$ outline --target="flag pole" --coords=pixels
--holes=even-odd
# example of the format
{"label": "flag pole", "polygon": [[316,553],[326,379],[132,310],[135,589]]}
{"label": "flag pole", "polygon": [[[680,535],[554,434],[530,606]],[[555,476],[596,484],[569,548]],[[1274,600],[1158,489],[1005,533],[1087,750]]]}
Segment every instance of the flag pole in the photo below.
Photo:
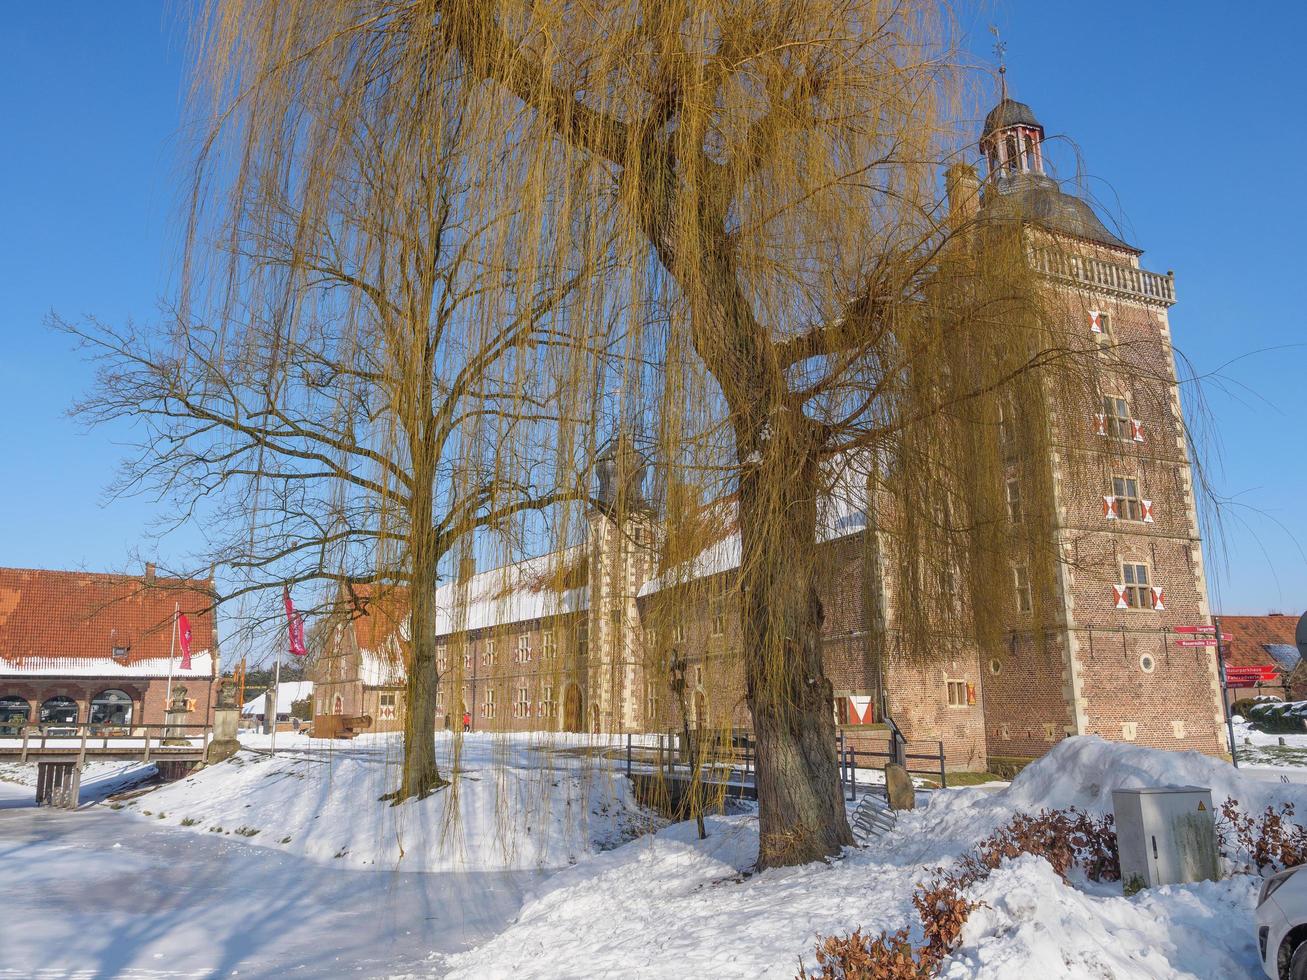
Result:
{"label": "flag pole", "polygon": [[178,628],[179,602],[175,602],[173,628],[170,639],[170,648],[164,710],[166,723],[171,700],[171,696],[173,672],[173,664]]}
{"label": "flag pole", "polygon": [[275,755],[277,728],[278,724],[279,696],[280,672],[280,648],[278,645],[277,649],[273,690],[272,718],[271,743],[270,752]]}

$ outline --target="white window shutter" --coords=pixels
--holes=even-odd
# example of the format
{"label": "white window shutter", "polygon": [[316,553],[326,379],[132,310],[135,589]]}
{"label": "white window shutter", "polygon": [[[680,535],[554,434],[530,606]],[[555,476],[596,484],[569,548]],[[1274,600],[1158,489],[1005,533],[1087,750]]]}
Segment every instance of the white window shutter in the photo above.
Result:
{"label": "white window shutter", "polygon": [[1146,523],[1154,523],[1153,510],[1153,505],[1151,500],[1147,499],[1141,499],[1142,521]]}
{"label": "white window shutter", "polygon": [[1153,586],[1151,590],[1153,608],[1160,611],[1165,610],[1164,599],[1164,590],[1160,587]]}
{"label": "white window shutter", "polygon": [[1095,413],[1093,417],[1094,418],[1095,434],[1099,436],[1107,436],[1106,417],[1105,413]]}
{"label": "white window shutter", "polygon": [[1113,520],[1118,518],[1118,504],[1116,496],[1106,495],[1102,497],[1103,503],[1103,517],[1108,520]]}
{"label": "white window shutter", "polygon": [[1130,419],[1132,438],[1134,442],[1145,442],[1142,421],[1135,419]]}
{"label": "white window shutter", "polygon": [[1125,609],[1129,608],[1126,596],[1126,590],[1124,586],[1114,585],[1112,587],[1114,595],[1114,607],[1117,609]]}

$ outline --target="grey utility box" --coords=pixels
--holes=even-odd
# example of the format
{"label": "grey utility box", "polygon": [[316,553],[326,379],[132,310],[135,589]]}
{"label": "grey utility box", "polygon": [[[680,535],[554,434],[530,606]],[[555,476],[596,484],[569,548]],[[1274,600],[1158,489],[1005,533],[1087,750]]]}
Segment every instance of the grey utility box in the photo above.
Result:
{"label": "grey utility box", "polygon": [[1195,787],[1155,787],[1113,790],[1113,801],[1122,877],[1126,894],[1131,894],[1143,887],[1208,880],[1219,880],[1221,872],[1210,789]]}

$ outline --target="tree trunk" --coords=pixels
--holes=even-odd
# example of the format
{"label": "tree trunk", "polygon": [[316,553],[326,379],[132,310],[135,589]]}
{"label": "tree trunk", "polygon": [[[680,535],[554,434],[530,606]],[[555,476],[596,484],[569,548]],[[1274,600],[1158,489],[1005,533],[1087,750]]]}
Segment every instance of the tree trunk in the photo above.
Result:
{"label": "tree trunk", "polygon": [[[784,461],[785,447],[773,445],[763,451],[770,459],[744,472],[740,481],[741,599],[747,696],[757,740],[757,787],[759,803],[759,868],[793,865],[830,857],[854,842],[845,811],[839,777],[831,686],[824,673],[821,642],[824,615],[818,592],[817,465],[811,451]],[[766,470],[785,465],[785,476]],[[793,469],[796,458],[804,461],[797,472]]]}
{"label": "tree trunk", "polygon": [[397,803],[409,798],[424,798],[448,782],[440,776],[435,757],[436,703],[439,677],[436,660],[436,603],[437,569],[440,552],[431,530],[433,509],[433,468],[428,462],[430,453],[415,458],[413,493],[410,506],[410,559],[412,564],[409,583],[411,657],[407,673],[403,766],[401,784],[394,797]]}

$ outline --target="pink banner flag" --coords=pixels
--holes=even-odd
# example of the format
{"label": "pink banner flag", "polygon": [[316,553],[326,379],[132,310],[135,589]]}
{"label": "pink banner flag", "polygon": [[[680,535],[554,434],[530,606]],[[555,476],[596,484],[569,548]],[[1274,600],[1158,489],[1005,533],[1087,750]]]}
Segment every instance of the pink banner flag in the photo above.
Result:
{"label": "pink banner flag", "polygon": [[284,601],[288,622],[289,645],[291,654],[297,656],[304,656],[307,652],[304,635],[304,626],[302,617],[295,611],[288,588],[284,588]]}
{"label": "pink banner flag", "polygon": [[180,670],[191,670],[191,652],[192,630],[187,616],[183,614],[178,617],[177,624],[181,654]]}

